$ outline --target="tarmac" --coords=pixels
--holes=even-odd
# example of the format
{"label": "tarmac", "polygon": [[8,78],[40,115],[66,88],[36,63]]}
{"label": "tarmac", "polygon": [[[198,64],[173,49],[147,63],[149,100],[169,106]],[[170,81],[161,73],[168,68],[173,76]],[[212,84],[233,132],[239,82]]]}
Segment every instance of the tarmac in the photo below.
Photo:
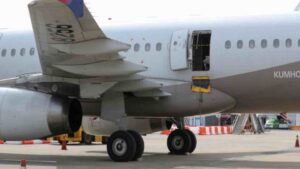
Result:
{"label": "tarmac", "polygon": [[231,169],[235,168],[240,169],[267,169],[271,168],[280,169],[300,169],[300,148],[294,148],[296,136],[300,131],[274,130],[264,134],[252,135],[253,134],[239,135],[224,135],[202,136],[197,136],[198,141],[198,145],[196,150],[193,154],[180,156],[178,155],[169,155],[166,143],[167,136],[156,133],[144,137],[145,143],[145,154],[140,161],[123,163],[112,162],[109,158],[106,152],[106,145],[95,144],[93,145],[80,145],[75,143],[67,146],[67,151],[61,151],[61,146],[57,144],[45,145],[0,145],[0,169],[19,169],[21,160],[27,160],[27,169],[141,169]]}

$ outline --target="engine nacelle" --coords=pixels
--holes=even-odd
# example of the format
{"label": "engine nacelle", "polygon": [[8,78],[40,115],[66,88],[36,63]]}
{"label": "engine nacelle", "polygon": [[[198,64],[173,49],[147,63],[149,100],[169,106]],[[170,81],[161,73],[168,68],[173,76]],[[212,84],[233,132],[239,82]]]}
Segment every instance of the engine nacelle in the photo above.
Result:
{"label": "engine nacelle", "polygon": [[0,88],[0,139],[13,141],[15,140],[36,139],[65,133],[69,133],[77,131],[80,128],[82,119],[82,111],[80,102],[78,101],[42,93],[27,90],[10,88]]}
{"label": "engine nacelle", "polygon": [[[156,132],[167,129],[168,128],[167,119],[159,118],[133,118],[129,117],[127,120],[128,124],[127,129],[130,130],[134,130],[144,135],[144,134],[148,134]],[[101,119],[100,117],[94,116],[83,116],[82,125],[85,132],[92,135],[98,135],[109,136],[114,132],[118,130],[119,130],[118,126],[113,122]]]}

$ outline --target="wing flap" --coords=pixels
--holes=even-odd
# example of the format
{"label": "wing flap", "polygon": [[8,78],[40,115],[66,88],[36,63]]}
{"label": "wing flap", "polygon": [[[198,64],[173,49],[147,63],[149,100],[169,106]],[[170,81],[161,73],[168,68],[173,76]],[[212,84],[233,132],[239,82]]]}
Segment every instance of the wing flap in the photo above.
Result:
{"label": "wing flap", "polygon": [[131,47],[128,45],[114,40],[108,39],[95,39],[97,40],[93,40],[76,43],[70,44],[52,44],[51,46],[56,49],[62,52],[73,55],[85,55],[89,56],[100,55],[104,55],[112,53],[116,53],[120,51],[125,51],[129,49]]}
{"label": "wing flap", "polygon": [[121,60],[117,60],[113,61],[110,61],[94,63],[82,65],[55,65],[53,66],[61,70],[74,74],[82,76],[94,77],[107,76],[122,76],[134,74],[140,72],[147,70],[147,68],[143,66],[139,65],[129,62]]}

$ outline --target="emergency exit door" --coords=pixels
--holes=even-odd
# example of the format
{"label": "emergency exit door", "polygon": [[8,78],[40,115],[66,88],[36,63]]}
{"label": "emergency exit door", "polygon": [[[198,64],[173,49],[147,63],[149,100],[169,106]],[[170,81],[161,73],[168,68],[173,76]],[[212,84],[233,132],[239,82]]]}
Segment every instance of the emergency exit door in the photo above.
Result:
{"label": "emergency exit door", "polygon": [[188,38],[189,30],[182,30],[178,31],[175,31],[172,36],[170,48],[170,57],[171,69],[174,70],[179,70],[188,68],[188,64],[187,60],[188,54],[187,48],[188,42]]}

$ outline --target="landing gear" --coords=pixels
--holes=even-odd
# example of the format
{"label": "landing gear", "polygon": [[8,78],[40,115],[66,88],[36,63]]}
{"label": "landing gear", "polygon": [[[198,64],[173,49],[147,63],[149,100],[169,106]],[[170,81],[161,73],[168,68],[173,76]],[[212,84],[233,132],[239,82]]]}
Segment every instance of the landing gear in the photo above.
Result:
{"label": "landing gear", "polygon": [[141,135],[135,131],[129,130],[128,132],[133,136],[136,142],[136,152],[132,160],[133,161],[135,161],[142,157],[142,156],[144,152],[144,141]]}
{"label": "landing gear", "polygon": [[113,133],[109,139],[108,141],[107,148],[108,153],[110,157],[113,161],[122,162],[132,161],[136,160],[141,157],[144,151],[144,142],[141,136],[137,132],[133,131],[118,131],[114,133]]}
{"label": "landing gear", "polygon": [[174,120],[174,124],[176,124],[179,129],[176,130],[171,133],[168,138],[167,142],[168,148],[171,154],[175,154],[180,155],[194,152],[195,149],[197,145],[197,140],[195,134],[189,130],[185,129],[184,128],[184,123],[182,119],[176,119],[178,120]]}
{"label": "landing gear", "polygon": [[187,130],[184,130],[178,129],[174,131],[168,136],[167,143],[167,145],[170,152],[172,154],[180,155],[185,154],[191,150],[192,145],[192,141],[190,135]]}
{"label": "landing gear", "polygon": [[188,149],[188,153],[193,153],[197,146],[197,140],[195,135],[192,131],[188,130],[186,130],[188,133],[191,139],[191,146],[189,150]]}

